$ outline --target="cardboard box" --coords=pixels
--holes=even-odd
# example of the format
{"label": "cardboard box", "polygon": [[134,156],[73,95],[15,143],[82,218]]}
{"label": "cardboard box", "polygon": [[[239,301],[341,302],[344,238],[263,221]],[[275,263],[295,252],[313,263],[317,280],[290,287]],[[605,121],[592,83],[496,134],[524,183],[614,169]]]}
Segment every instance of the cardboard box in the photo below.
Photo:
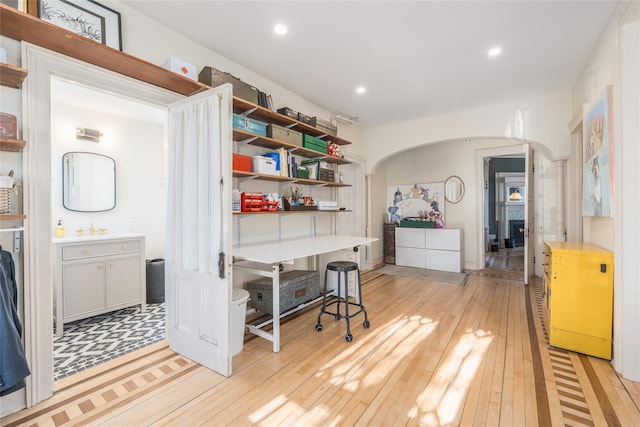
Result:
{"label": "cardboard box", "polygon": [[196,66],[176,57],[170,56],[164,63],[164,67],[184,76],[192,79],[197,81],[197,70]]}

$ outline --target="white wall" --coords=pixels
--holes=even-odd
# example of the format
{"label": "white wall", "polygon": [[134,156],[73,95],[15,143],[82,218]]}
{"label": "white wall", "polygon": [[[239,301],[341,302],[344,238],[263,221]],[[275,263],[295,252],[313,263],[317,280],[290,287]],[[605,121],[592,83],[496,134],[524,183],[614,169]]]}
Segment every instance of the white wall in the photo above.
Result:
{"label": "white wall", "polygon": [[[601,37],[588,62],[572,90],[572,117],[582,118],[583,111],[594,104],[608,85],[613,85],[614,151],[613,217],[582,217],[583,225],[582,232],[583,240],[614,252],[614,366],[624,377],[640,382],[640,336],[637,326],[640,321],[637,260],[640,255],[640,228],[637,224],[637,210],[628,209],[625,200],[630,197],[637,200],[638,172],[637,130],[638,126],[639,96],[637,87],[638,65],[640,58],[640,43],[638,39],[638,23],[640,19],[640,7],[637,1],[620,5]],[[573,189],[579,188],[578,173],[572,180]],[[580,165],[574,165],[578,159],[573,159],[572,169],[581,170]]]}
{"label": "white wall", "polygon": [[[56,103],[52,105],[51,159],[52,177],[51,210],[54,223],[61,218],[67,236],[74,236],[76,229],[83,228],[86,234],[91,223],[97,228],[107,228],[107,234],[126,233],[132,232],[146,234],[146,259],[164,258],[165,210],[164,177],[164,130],[162,125],[112,115],[82,106],[73,106]],[[62,201],[62,154],[71,151],[91,152],[112,157],[116,164],[116,205],[114,209],[103,212],[75,212],[64,209]],[[102,131],[104,135],[99,144],[75,139],[75,127],[85,127]]]}
{"label": "white wall", "polygon": [[557,92],[515,102],[491,106],[444,115],[426,118],[363,130],[362,139],[367,142],[356,147],[367,160],[367,172],[375,171],[376,166],[383,160],[402,151],[436,142],[454,140],[486,138],[514,138],[536,142],[546,149],[549,158],[562,158],[570,155],[570,138],[567,126],[570,117],[570,101],[568,92]]}

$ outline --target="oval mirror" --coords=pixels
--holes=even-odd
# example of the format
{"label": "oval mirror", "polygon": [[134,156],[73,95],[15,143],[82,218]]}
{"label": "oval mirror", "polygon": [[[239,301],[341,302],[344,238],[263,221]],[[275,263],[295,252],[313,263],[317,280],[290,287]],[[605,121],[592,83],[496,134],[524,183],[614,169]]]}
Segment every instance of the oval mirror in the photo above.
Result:
{"label": "oval mirror", "polygon": [[465,189],[463,181],[457,176],[452,176],[447,178],[445,182],[445,197],[446,201],[454,204],[460,202],[464,195]]}
{"label": "oval mirror", "polygon": [[97,212],[110,210],[115,207],[115,162],[112,158],[94,153],[80,152],[70,152],[63,155],[63,205],[67,210],[85,212]]}

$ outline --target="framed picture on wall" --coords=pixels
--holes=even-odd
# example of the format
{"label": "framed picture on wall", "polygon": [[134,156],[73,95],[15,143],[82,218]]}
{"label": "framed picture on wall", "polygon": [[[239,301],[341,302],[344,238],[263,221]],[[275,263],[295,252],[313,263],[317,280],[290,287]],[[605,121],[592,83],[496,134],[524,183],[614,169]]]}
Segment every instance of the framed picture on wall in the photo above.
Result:
{"label": "framed picture on wall", "polygon": [[[92,0],[37,0],[37,17],[77,34],[116,49],[122,50],[121,25],[121,17],[120,13],[111,9]],[[34,14],[30,7],[28,12]]]}
{"label": "framed picture on wall", "polygon": [[613,216],[613,185],[614,177],[613,152],[614,154],[612,103],[612,85],[607,87],[588,113],[584,116],[583,125],[583,195],[582,212],[583,216],[590,216],[609,217]]}

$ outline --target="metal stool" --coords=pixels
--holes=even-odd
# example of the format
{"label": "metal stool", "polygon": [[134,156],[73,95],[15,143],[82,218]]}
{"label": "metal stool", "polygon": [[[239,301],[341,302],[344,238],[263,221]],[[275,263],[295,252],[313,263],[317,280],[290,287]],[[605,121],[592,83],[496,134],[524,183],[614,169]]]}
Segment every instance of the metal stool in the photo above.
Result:
{"label": "metal stool", "polygon": [[[362,297],[360,277],[358,264],[354,262],[344,261],[335,261],[327,264],[325,274],[322,305],[318,318],[316,327],[316,331],[320,331],[324,328],[320,322],[322,314],[329,314],[334,316],[336,320],[346,319],[347,333],[344,340],[350,342],[354,339],[350,332],[350,319],[360,313],[364,313],[365,319],[363,323],[363,328],[370,328],[370,323],[365,308],[362,303]],[[326,302],[327,286],[327,277],[329,271],[335,271],[338,275],[337,299],[328,303]],[[356,275],[357,284],[356,293],[357,291],[356,302],[349,301],[348,288],[348,273],[354,271]],[[353,314],[349,314],[349,305],[359,306],[359,310]],[[326,307],[337,304],[336,312],[328,311]],[[341,314],[340,309],[340,304],[344,304],[345,315]],[[342,283],[344,279],[344,297],[341,295]]]}

